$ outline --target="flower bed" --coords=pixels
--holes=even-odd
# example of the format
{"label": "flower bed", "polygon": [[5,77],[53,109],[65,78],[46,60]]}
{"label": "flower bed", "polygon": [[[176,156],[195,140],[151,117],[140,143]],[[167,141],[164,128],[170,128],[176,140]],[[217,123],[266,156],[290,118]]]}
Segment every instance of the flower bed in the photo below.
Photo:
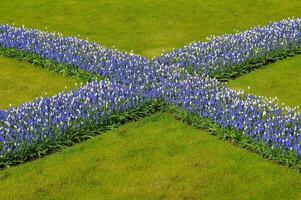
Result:
{"label": "flower bed", "polygon": [[[63,92],[51,98],[41,98],[16,108],[11,108],[5,111],[0,111],[0,136],[1,150],[0,155],[2,162],[7,164],[16,159],[23,160],[50,147],[58,141],[74,140],[76,128],[99,126],[105,125],[107,120],[114,114],[117,124],[121,113],[142,107],[146,104],[154,105],[163,100],[167,103],[196,116],[203,121],[209,120],[225,132],[229,129],[233,130],[231,137],[239,141],[247,139],[270,149],[270,155],[280,160],[284,158],[290,160],[290,165],[299,165],[301,158],[301,114],[293,108],[277,106],[274,100],[245,94],[241,91],[237,92],[228,88],[217,80],[208,76],[230,78],[229,73],[242,74],[234,71],[247,69],[250,63],[255,66],[278,56],[286,56],[290,53],[297,53],[301,40],[301,19],[292,19],[274,23],[262,28],[257,28],[241,33],[214,38],[206,43],[197,43],[167,54],[150,61],[140,56],[108,49],[87,41],[31,29],[17,28],[6,25],[0,26],[0,44],[3,48],[38,56],[38,59],[49,59],[58,64],[65,64],[69,68],[76,68],[101,77],[105,80],[91,82],[84,86],[79,87],[77,91]],[[154,110],[152,105],[149,109]]]}
{"label": "flower bed", "polygon": [[[91,126],[106,125],[111,116],[116,113],[120,113],[142,107],[143,105],[152,103],[153,106],[156,102],[152,94],[146,87],[142,85],[134,84],[128,87],[109,81],[93,81],[75,91],[67,92],[62,92],[55,96],[50,98],[40,98],[32,102],[23,104],[19,107],[13,108],[0,112],[0,136],[1,146],[0,157],[8,164],[10,159],[25,159],[31,154],[39,153],[47,148],[51,148],[60,138],[64,143],[67,140],[74,140],[76,136],[74,132],[69,130],[78,129]],[[120,120],[116,119],[114,123],[120,123]]]}
{"label": "flower bed", "polygon": [[243,32],[234,34],[208,38],[208,42],[197,42],[171,52],[157,58],[156,61],[160,63],[171,64],[178,63],[181,67],[185,67],[190,72],[201,74],[206,74],[221,80],[227,80],[248,72],[263,65],[270,63],[301,52],[301,18],[284,20],[270,24],[261,28],[257,27]]}
{"label": "flower bed", "polygon": [[19,28],[7,25],[0,25],[0,46],[3,48],[15,49],[22,52],[36,55],[43,59],[47,59],[55,61],[57,63],[62,63],[87,71],[92,74],[96,74],[100,76],[108,78],[121,79],[124,77],[130,77],[130,74],[138,70],[143,70],[145,66],[149,66],[149,62],[147,59],[137,55],[125,53],[116,50],[112,50],[87,41],[78,39],[75,37],[64,37],[60,34],[50,33],[32,29]]}
{"label": "flower bed", "polygon": [[[257,143],[261,143],[270,148],[269,155],[275,159],[282,160],[291,165],[295,165],[300,162],[301,152],[301,115],[296,108],[284,107],[280,107],[276,105],[276,99],[272,99],[245,94],[244,91],[236,91],[228,88],[223,84],[219,83],[216,79],[212,79],[205,75],[193,76],[188,73],[175,73],[166,82],[170,83],[164,85],[164,101],[169,104],[195,115],[202,119],[200,123],[207,123],[208,120],[224,130],[226,134],[228,130],[236,130],[226,137],[237,140],[248,139]],[[169,65],[169,67],[179,68],[179,65]]]}

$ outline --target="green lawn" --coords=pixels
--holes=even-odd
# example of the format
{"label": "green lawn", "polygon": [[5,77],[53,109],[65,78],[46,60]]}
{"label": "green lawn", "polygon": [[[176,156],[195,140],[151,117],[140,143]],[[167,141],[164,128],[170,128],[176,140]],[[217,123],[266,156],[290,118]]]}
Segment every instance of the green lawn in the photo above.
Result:
{"label": "green lawn", "polygon": [[75,86],[76,80],[70,78],[66,78],[60,75],[51,72],[38,66],[34,66],[26,62],[22,62],[7,58],[0,58],[0,109],[4,109],[8,108],[10,104],[13,106],[17,106],[22,103],[30,101],[37,97],[44,96],[47,92],[47,96],[54,95],[61,91],[65,89],[67,85],[67,89],[76,88]]}
{"label": "green lawn", "polygon": [[254,154],[233,146],[212,136],[205,132],[190,127],[174,119],[170,114],[160,113],[134,123],[130,123],[119,128],[87,141],[46,157],[25,164],[0,171],[0,199],[28,199],[32,200],[41,199],[171,199],[301,199],[301,175],[292,170],[262,159]]}
{"label": "green lawn", "polygon": [[260,69],[255,70],[236,79],[229,81],[227,85],[231,88],[236,89],[243,89],[249,93],[254,93],[258,95],[272,97],[278,97],[280,101],[285,103],[290,106],[301,106],[301,92],[300,88],[301,84],[301,55],[299,55],[294,57],[288,58],[273,64],[268,65]]}
{"label": "green lawn", "polygon": [[[0,199],[165,199],[295,199],[301,199],[301,175],[292,170],[262,159],[256,155],[210,136],[206,132],[197,130],[177,121],[170,114],[158,114],[135,123],[131,123],[63,151],[24,164],[0,171]],[[256,25],[264,25],[271,20],[275,21],[292,16],[301,17],[301,1],[297,0],[228,0],[192,1],[168,0],[161,1],[147,0],[121,0],[101,1],[47,0],[43,1],[33,0],[0,0],[0,23],[14,23],[19,26],[23,24],[28,27],[58,31],[68,35],[77,35],[110,47],[114,46],[121,50],[130,50],[148,57],[158,56],[164,50],[181,47],[193,41],[203,40],[211,34],[231,33],[235,30],[244,30]],[[53,95],[64,89],[65,84],[69,88],[74,87],[75,80],[63,77],[27,63],[0,57],[0,110],[8,107],[9,103],[16,105],[47,93]],[[300,100],[300,77],[300,55],[251,73],[228,83],[232,88],[243,88],[250,85],[253,92],[268,96],[278,96],[290,105],[297,105]],[[249,75],[252,79],[252,84],[242,81]],[[263,70],[267,72],[257,79]]]}
{"label": "green lawn", "polygon": [[301,17],[301,0],[225,0],[157,0],[112,0],[108,1],[100,0],[87,0],[83,1],[65,0],[12,0],[8,1],[4,0],[0,0],[0,23],[14,23],[19,26],[23,24],[27,27],[32,27],[45,30],[45,26],[51,31],[58,31],[70,35],[75,35],[80,34],[85,40],[87,36],[91,40],[109,47],[115,46],[116,48],[129,51],[130,50],[148,57],[156,56],[160,54],[163,49],[168,50],[179,47],[196,40],[203,40],[211,34],[218,34],[231,33],[235,30],[244,30],[254,26],[267,24],[271,19],[273,21],[294,16]]}

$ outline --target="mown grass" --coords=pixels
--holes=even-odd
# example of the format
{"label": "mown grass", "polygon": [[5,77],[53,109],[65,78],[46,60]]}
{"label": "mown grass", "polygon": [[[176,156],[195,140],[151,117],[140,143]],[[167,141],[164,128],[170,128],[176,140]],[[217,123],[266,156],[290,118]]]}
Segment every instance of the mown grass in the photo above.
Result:
{"label": "mown grass", "polygon": [[75,84],[77,80],[70,78],[66,78],[61,75],[51,72],[46,69],[42,69],[41,67],[32,65],[26,62],[21,62],[13,59],[0,57],[0,109],[7,109],[10,105],[17,106],[21,104],[32,100],[38,97],[43,96],[51,96],[56,94],[64,90],[66,85],[67,89],[76,88]]}
{"label": "mown grass", "polygon": [[301,54],[278,62],[253,71],[228,82],[227,85],[231,88],[238,90],[239,89],[244,89],[246,92],[269,97],[278,97],[280,103],[284,102],[286,105],[293,106],[301,106],[301,92],[300,88],[301,84]]}
{"label": "mown grass", "polygon": [[[0,199],[165,199],[301,199],[301,176],[294,171],[261,159],[255,154],[240,149],[209,135],[205,132],[194,129],[175,120],[168,114],[158,114],[135,123],[131,123],[65,150],[28,163],[0,171]],[[159,55],[163,49],[168,50],[180,47],[195,40],[204,40],[209,34],[218,34],[231,33],[235,30],[244,30],[256,25],[263,25],[272,20],[278,20],[292,16],[301,17],[301,0],[270,0],[266,1],[232,0],[192,1],[174,0],[157,1],[151,0],[122,0],[102,1],[44,0],[46,1],[30,0],[26,1],[16,0],[6,1],[0,0],[0,23],[14,23],[19,26],[23,24],[28,27],[58,31],[68,35],[77,35],[110,47],[114,46],[121,50],[130,50],[148,57]],[[7,106],[10,102],[16,105],[33,98],[27,95],[35,92],[39,96],[47,91],[49,95],[54,94],[63,89],[66,83],[60,75],[53,75],[62,81],[49,80],[49,73],[42,75],[37,73],[44,70],[8,59],[1,60],[12,73],[1,74],[5,71],[0,70],[0,78],[8,81],[0,81],[0,101],[12,99],[0,105]],[[28,93],[24,95],[17,94],[25,91],[23,87],[27,87]],[[57,85],[57,90],[50,89],[53,85]],[[3,91],[7,92],[6,97],[2,98]],[[9,88],[1,83],[7,84],[11,83]]]}
{"label": "mown grass", "polygon": [[192,128],[174,119],[172,115],[165,113],[160,113],[137,122],[128,124],[65,150],[25,164],[0,171],[0,199],[92,199],[232,199],[301,199],[301,175],[292,170],[268,161],[263,160],[256,155],[235,147],[216,138],[203,131]]}
{"label": "mown grass", "polygon": [[181,47],[193,41],[200,40],[205,40],[206,37],[212,34],[220,35],[226,33],[232,33],[236,30],[244,30],[256,25],[264,25],[271,20],[275,21],[294,16],[301,17],[301,0],[239,0],[209,0],[166,0],[162,1],[154,0],[112,0],[108,1],[98,0],[87,0],[83,1],[65,0],[46,0],[42,1],[38,0],[9,0],[11,1],[0,0],[0,23],[14,23],[19,26],[23,24],[27,27],[38,28],[44,30],[46,26],[51,31],[58,31],[68,35],[81,35],[80,37],[86,39],[88,36],[90,40],[110,47],[114,46],[121,50],[130,50],[148,57],[157,56],[164,50]]}

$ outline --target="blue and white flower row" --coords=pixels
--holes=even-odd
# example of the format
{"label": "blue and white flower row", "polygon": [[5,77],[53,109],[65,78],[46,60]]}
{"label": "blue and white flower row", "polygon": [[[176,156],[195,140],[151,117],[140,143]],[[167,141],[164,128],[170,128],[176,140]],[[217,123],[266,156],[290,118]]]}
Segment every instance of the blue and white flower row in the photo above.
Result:
{"label": "blue and white flower row", "polygon": [[177,63],[182,67],[188,68],[191,67],[196,72],[211,75],[216,73],[223,74],[232,67],[242,65],[262,58],[266,58],[270,53],[281,51],[293,51],[300,47],[301,43],[301,18],[284,20],[267,25],[263,27],[258,27],[239,33],[215,37],[213,36],[209,38],[207,42],[196,42],[182,48],[175,50],[160,57],[156,58],[157,62],[168,64],[173,64]]}
{"label": "blue and white flower row", "polygon": [[134,70],[143,70],[145,66],[149,66],[149,62],[147,59],[137,55],[125,53],[116,50],[112,50],[98,45],[95,43],[91,43],[86,40],[82,40],[75,37],[64,37],[58,33],[50,33],[32,29],[20,28],[7,25],[0,25],[0,46],[4,48],[14,48],[18,50],[39,55],[41,58],[54,60],[58,63],[62,63],[71,65],[94,74],[109,78],[118,79],[125,77],[129,77]]}
{"label": "blue and white flower row", "polygon": [[[286,154],[290,151],[295,152],[295,155],[301,157],[301,113],[295,108],[286,107],[277,105],[277,98],[273,98],[260,97],[250,94],[245,94],[244,91],[236,91],[228,88],[224,85],[206,75],[193,76],[188,73],[177,72],[165,77],[170,77],[165,82],[161,91],[165,102],[182,108],[190,112],[198,115],[204,118],[208,118],[217,125],[224,128],[231,128],[242,132],[245,137],[248,137],[257,142],[262,141],[271,148],[280,149]],[[178,63],[168,66],[175,69],[180,67]]]}
{"label": "blue and white flower row", "polygon": [[11,108],[5,111],[0,111],[0,140],[1,146],[0,157],[5,157],[13,153],[17,153],[23,149],[33,146],[38,143],[46,143],[51,144],[72,126],[80,127],[92,122],[96,125],[106,123],[107,117],[114,113],[118,113],[127,110],[133,109],[156,98],[155,93],[144,84],[133,84],[127,86],[111,81],[104,80],[99,82],[93,81],[75,91],[66,92],[62,92],[50,98],[45,97],[36,99],[35,101],[23,104],[19,107]]}
{"label": "blue and white flower row", "polygon": [[[154,59],[158,63],[173,64],[178,63],[182,67],[188,68],[190,67],[196,72],[200,72],[204,74],[221,73],[226,71],[230,67],[244,64],[257,58],[262,58],[273,52],[280,50],[293,50],[301,45],[301,18],[284,20],[267,25],[263,27],[258,27],[244,32],[216,37],[211,37],[208,42],[197,42],[176,50]],[[29,53],[33,53],[45,58],[53,60],[59,63],[65,63],[104,77],[110,77],[119,79],[130,75],[133,70],[143,70],[145,66],[149,65],[149,61],[141,56],[125,53],[115,50],[108,49],[85,40],[80,40],[74,37],[64,37],[60,34],[50,33],[32,29],[19,28],[7,25],[0,25],[0,46],[7,48],[15,48]]]}
{"label": "blue and white flower row", "polygon": [[[37,143],[49,142],[63,134],[71,126],[81,126],[88,122],[101,123],[112,113],[135,108],[139,105],[152,100],[164,100],[168,103],[181,107],[202,117],[207,118],[222,127],[231,127],[256,141],[263,141],[272,148],[282,149],[284,153],[290,151],[301,157],[301,115],[296,109],[287,107],[279,107],[274,100],[245,94],[241,91],[237,92],[228,88],[216,80],[209,77],[206,71],[210,69],[217,71],[222,67],[240,64],[253,57],[266,55],[278,48],[289,48],[299,46],[300,38],[300,19],[279,21],[262,28],[257,28],[243,33],[214,38],[207,43],[197,43],[150,61],[142,57],[104,48],[90,42],[70,37],[62,37],[58,34],[52,34],[31,29],[17,28],[6,25],[0,26],[0,46],[7,48],[14,48],[30,53],[38,54],[43,58],[52,59],[59,63],[67,63],[95,74],[104,76],[105,80],[98,82],[94,81],[83,87],[79,87],[77,91],[63,92],[51,98],[40,98],[32,102],[0,112],[0,137],[1,149],[0,156],[4,158],[11,153],[17,153],[27,146],[31,146]],[[204,74],[197,76],[190,75],[185,68],[186,64],[191,65],[197,70],[205,66]],[[226,64],[220,64],[221,60],[227,60]]]}

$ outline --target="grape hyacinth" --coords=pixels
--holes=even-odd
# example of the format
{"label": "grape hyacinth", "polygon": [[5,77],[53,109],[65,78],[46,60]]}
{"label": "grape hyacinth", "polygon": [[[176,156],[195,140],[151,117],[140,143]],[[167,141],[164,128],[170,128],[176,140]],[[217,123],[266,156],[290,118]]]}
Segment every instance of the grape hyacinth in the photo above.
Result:
{"label": "grape hyacinth", "polygon": [[[64,134],[72,126],[80,127],[92,122],[96,124],[103,124],[111,114],[133,109],[147,102],[161,100],[204,118],[209,119],[220,127],[227,128],[232,128],[256,142],[264,142],[266,146],[275,149],[280,149],[283,153],[292,152],[297,158],[301,159],[301,114],[294,108],[278,106],[275,99],[271,99],[246,94],[242,91],[234,91],[210,76],[215,73],[222,73],[232,66],[243,65],[255,59],[261,58],[279,50],[289,51],[298,48],[301,42],[301,18],[296,18],[272,23],[262,28],[258,27],[244,32],[212,38],[207,42],[198,42],[166,54],[152,60],[130,53],[125,53],[115,50],[108,49],[93,43],[73,37],[64,37],[59,34],[44,32],[33,29],[19,28],[7,25],[0,25],[0,48],[13,48],[20,51],[37,55],[44,59],[51,59],[58,63],[63,63],[102,76],[104,80],[90,82],[74,91],[68,92],[64,91],[52,97],[42,97],[19,106],[0,111],[0,158],[8,159],[9,155],[20,153],[24,148],[31,147],[38,143],[50,143]],[[188,73],[191,69],[198,74]]]}
{"label": "grape hyacinth", "polygon": [[246,31],[228,35],[224,35],[216,37],[213,36],[209,37],[207,42],[196,42],[179,49],[175,50],[155,59],[158,63],[173,64],[177,63],[182,67],[187,68],[185,69],[191,68],[195,73],[204,74],[215,76],[215,74],[223,74],[230,70],[234,66],[238,66],[247,64],[250,62],[260,62],[260,59],[268,57],[271,53],[293,51],[301,47],[301,18],[284,20],[270,24],[261,28],[260,26]]}

